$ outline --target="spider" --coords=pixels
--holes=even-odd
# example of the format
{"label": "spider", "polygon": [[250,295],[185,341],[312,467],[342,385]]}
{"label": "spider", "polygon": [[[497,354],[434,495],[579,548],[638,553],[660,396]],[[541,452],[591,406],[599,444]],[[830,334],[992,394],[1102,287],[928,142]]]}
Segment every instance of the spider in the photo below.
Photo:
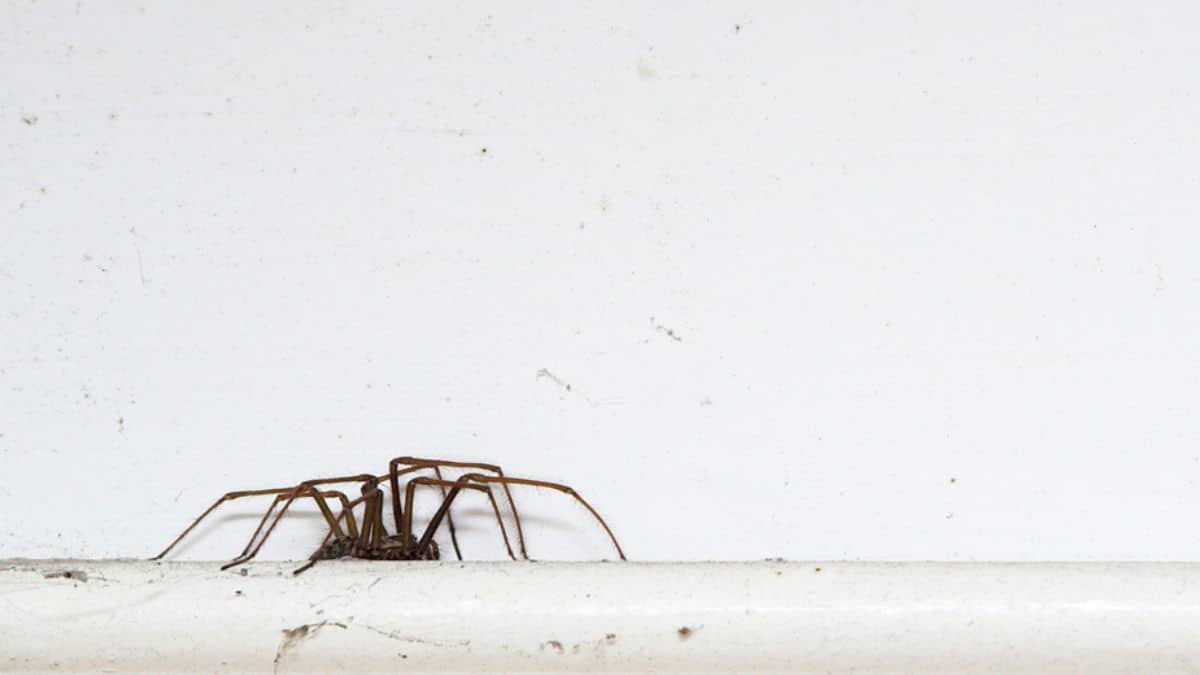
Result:
{"label": "spider", "polygon": [[[516,559],[497,503],[490,488],[499,484],[504,491],[516,526],[518,549],[522,559],[528,560],[521,523],[509,486],[522,485],[549,488],[573,497],[596,518],[612,542],[620,559],[625,560],[625,555],[611,530],[596,510],[569,486],[545,481],[505,476],[499,466],[481,463],[400,457],[392,460],[386,475],[361,474],[309,480],[290,487],[229,492],[219,498],[152,560],[162,559],[205,518],[226,501],[252,496],[275,495],[246,546],[236,558],[224,565],[224,569],[247,562],[255,556],[296,499],[312,498],[329,528],[325,539],[306,564],[293,572],[299,574],[321,560],[348,557],[383,560],[438,560],[441,552],[433,538],[445,519],[457,558],[463,560],[449,507],[464,490],[483,492],[488,499],[510,558]],[[416,488],[422,486],[438,487],[443,499],[419,538],[412,530],[413,502]],[[388,533],[382,511],[386,493],[379,485],[385,481],[392,505],[395,533]],[[342,492],[323,487],[340,483],[360,483],[360,496],[351,500]],[[445,467],[475,470],[452,481],[444,478],[440,470]],[[407,479],[404,485],[404,502],[401,506],[401,477],[422,470],[432,470],[434,477],[420,476]],[[336,516],[329,506],[329,499],[336,499],[343,507]],[[362,506],[361,525],[354,515],[354,508]]]}
{"label": "spider", "polygon": [[[162,558],[195,528],[204,519],[224,502],[245,497],[275,494],[276,498],[263,516],[249,542],[237,560],[247,556],[252,557],[251,548],[256,552],[259,547],[255,543],[274,510],[282,501],[283,509],[278,516],[283,514],[296,498],[307,497],[313,498],[326,522],[330,525],[331,534],[340,539],[345,537],[337,523],[344,517],[347,521],[350,537],[358,537],[357,528],[351,508],[363,502],[360,498],[352,505],[342,492],[330,490],[318,493],[314,486],[353,482],[361,482],[364,486],[379,480],[390,479],[395,490],[399,490],[399,477],[420,469],[432,469],[437,479],[442,479],[440,467],[468,468],[491,472],[503,477],[500,467],[488,464],[421,459],[401,456],[389,462],[389,474],[379,477],[369,474],[362,474],[310,480],[291,487],[238,491],[227,493],[218,499],[194,521],[153,560]],[[346,513],[336,518],[325,503],[319,498],[335,497],[341,501]],[[447,522],[454,548],[461,559],[452,518],[448,514]],[[522,555],[526,558],[519,518],[514,505],[513,514],[517,524]],[[512,494],[505,485],[505,493],[512,505]],[[396,527],[399,532],[401,522],[397,510]],[[393,507],[399,509],[399,501],[393,498]],[[267,533],[275,527],[273,522]],[[403,464],[408,468],[400,469]]]}

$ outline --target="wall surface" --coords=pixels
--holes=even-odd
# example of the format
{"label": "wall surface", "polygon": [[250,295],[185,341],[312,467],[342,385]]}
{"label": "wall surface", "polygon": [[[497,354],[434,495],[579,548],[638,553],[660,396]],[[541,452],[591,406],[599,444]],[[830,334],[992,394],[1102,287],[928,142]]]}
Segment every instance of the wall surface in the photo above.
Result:
{"label": "wall surface", "polygon": [[[0,514],[0,556],[150,556],[226,489],[288,485],[309,477],[385,470],[388,457],[409,454],[498,462],[510,473],[571,483],[604,514],[633,559],[1197,559],[1200,416],[1196,415],[1200,222],[1200,7],[1190,3],[987,3],[468,4],[19,2],[0,9]],[[554,492],[519,493],[535,558],[602,558],[613,554],[585,511]],[[263,502],[230,505],[179,556],[228,558],[240,551]],[[321,532],[310,509],[279,530],[263,557],[305,556]],[[479,500],[458,512],[471,557],[502,556]]]}

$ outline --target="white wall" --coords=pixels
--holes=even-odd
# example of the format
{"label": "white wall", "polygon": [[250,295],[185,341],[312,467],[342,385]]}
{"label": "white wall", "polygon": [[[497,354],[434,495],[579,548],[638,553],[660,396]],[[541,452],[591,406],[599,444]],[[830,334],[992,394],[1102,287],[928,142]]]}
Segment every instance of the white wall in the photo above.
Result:
{"label": "white wall", "polygon": [[[1200,10],[1188,2],[1140,9],[1126,3],[875,4],[807,3],[461,5],[39,2],[7,5],[0,25],[0,556],[150,556],[221,492],[347,472],[380,471],[398,453],[482,459],[517,474],[570,482],[606,515],[632,558],[1181,559],[1198,557],[1196,476],[1200,473],[1198,209]],[[524,495],[536,557],[610,556],[582,513],[554,495]],[[206,530],[186,557],[230,557],[239,551],[260,505],[249,503]],[[282,533],[270,557],[307,554],[318,526],[312,517]]]}

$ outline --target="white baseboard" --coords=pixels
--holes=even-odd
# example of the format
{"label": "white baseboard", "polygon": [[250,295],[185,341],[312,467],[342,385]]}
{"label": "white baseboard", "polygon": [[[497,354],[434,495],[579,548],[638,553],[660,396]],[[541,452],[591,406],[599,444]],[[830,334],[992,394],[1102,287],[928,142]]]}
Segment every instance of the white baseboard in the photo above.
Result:
{"label": "white baseboard", "polygon": [[1067,563],[1017,564],[789,562],[729,563],[467,563],[323,562],[296,578],[289,573],[295,564],[264,562],[221,573],[216,563],[182,562],[13,560],[0,563],[0,672],[558,672],[681,672],[914,673],[1144,673],[1193,672],[1200,664],[1200,563]]}

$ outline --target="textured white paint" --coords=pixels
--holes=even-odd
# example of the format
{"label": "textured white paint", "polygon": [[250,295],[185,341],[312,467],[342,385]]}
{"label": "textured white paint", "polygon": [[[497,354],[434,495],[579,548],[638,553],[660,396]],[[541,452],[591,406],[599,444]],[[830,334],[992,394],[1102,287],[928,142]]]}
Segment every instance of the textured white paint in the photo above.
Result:
{"label": "textured white paint", "polygon": [[0,594],[8,608],[0,614],[0,670],[7,672],[548,672],[699,672],[1150,673],[1192,672],[1200,656],[1194,629],[1200,619],[1200,566],[1189,564],[698,563],[694,564],[448,563],[417,564],[332,562],[292,578],[288,564],[250,565],[246,575],[217,571],[213,563],[149,563],[78,561],[14,561],[0,566]]}
{"label": "textured white paint", "polygon": [[[394,454],[438,455],[498,462],[514,473],[570,482],[593,501],[638,559],[1190,559],[1200,556],[1197,520],[1200,247],[1199,5],[1165,2],[1148,9],[1125,3],[544,3],[520,8],[489,3],[261,3],[15,2],[0,10],[0,487],[0,555],[93,557],[150,555],[225,489],[289,484],[313,476],[382,469]],[[584,514],[530,495],[531,549],[537,557],[596,558],[609,554]],[[206,530],[185,557],[233,556],[251,523],[243,519]],[[264,556],[303,556],[315,545],[315,523],[286,530]]]}

